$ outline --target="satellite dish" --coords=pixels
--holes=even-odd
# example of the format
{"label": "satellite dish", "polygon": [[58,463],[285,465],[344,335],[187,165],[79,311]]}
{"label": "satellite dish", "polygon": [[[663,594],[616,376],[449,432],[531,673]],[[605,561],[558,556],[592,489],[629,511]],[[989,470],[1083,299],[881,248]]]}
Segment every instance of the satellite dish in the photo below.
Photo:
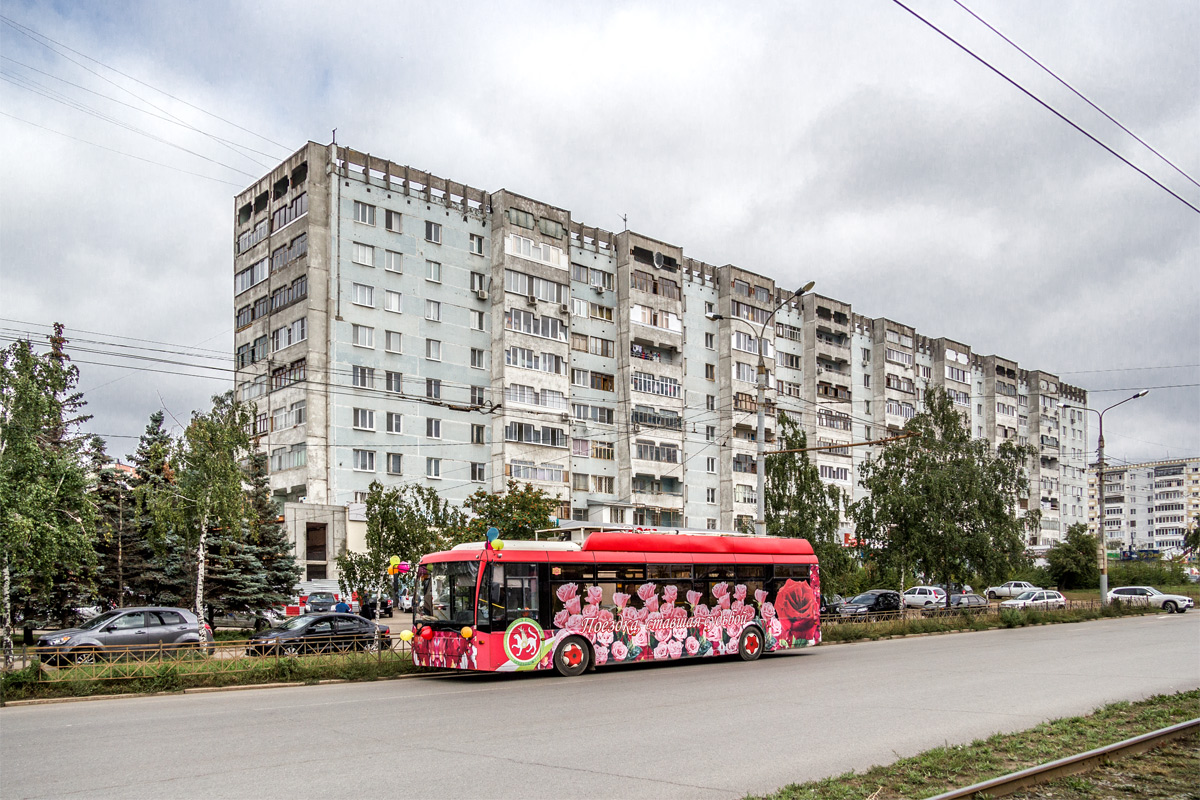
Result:
{"label": "satellite dish", "polygon": [[662,268],[664,261],[663,255],[659,252],[655,252],[653,258],[653,263],[656,268]]}

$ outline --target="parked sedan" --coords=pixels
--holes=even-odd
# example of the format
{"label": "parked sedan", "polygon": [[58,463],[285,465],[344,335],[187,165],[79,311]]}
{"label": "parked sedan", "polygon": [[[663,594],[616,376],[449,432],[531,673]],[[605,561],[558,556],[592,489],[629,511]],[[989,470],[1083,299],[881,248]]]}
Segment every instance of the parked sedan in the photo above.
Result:
{"label": "parked sedan", "polygon": [[845,599],[841,596],[837,594],[822,594],[820,602],[820,615],[836,614],[841,606],[845,604]]}
{"label": "parked sedan", "polygon": [[[365,618],[372,619],[375,617],[376,598],[370,597],[361,605],[361,609],[358,613]],[[379,615],[383,617],[393,617],[393,603],[391,597],[384,595],[380,606]]]}
{"label": "parked sedan", "polygon": [[955,615],[965,613],[981,613],[989,609],[990,605],[987,599],[977,594],[951,594],[949,609],[944,604],[924,609],[923,616]]}
{"label": "parked sedan", "polygon": [[1194,607],[1194,600],[1189,596],[1166,594],[1150,586],[1132,586],[1116,588],[1108,592],[1108,599],[1110,603],[1117,600],[1132,605],[1147,605],[1161,608],[1170,613],[1183,613],[1188,609]]}
{"label": "parked sedan", "polygon": [[372,652],[376,650],[376,628],[378,628],[378,646],[388,650],[391,646],[390,629],[353,614],[335,613],[331,614],[308,614],[291,618],[277,627],[254,635],[250,640],[248,651],[249,655],[293,655],[354,650],[363,650]]}
{"label": "parked sedan", "polygon": [[399,606],[402,611],[412,611],[412,595],[406,591],[400,594],[399,599]]}
{"label": "parked sedan", "polygon": [[[160,647],[176,650],[199,644],[200,624],[193,613],[185,609],[160,607],[119,608],[96,616],[78,627],[45,634],[38,641],[38,653],[43,662],[54,664],[70,663],[85,664],[131,652],[153,650]],[[203,623],[209,643],[207,654],[213,654],[211,627]]]}
{"label": "parked sedan", "polygon": [[946,593],[944,589],[934,586],[917,586],[907,589],[903,594],[903,601],[906,608],[919,608],[935,606],[945,603]]}
{"label": "parked sedan", "polygon": [[988,587],[985,592],[988,599],[996,600],[1002,597],[1009,598],[1015,598],[1024,593],[1030,591],[1036,591],[1041,589],[1032,584],[1022,581],[1010,581],[998,586]]}
{"label": "parked sedan", "polygon": [[1066,606],[1065,597],[1057,591],[1040,590],[1026,591],[1017,597],[1000,603],[1000,608],[1024,608],[1045,609],[1054,608],[1063,610]]}
{"label": "parked sedan", "polygon": [[885,615],[898,615],[901,610],[902,601],[900,593],[893,590],[870,590],[855,597],[840,607],[837,613],[845,618],[868,618]]}
{"label": "parked sedan", "polygon": [[329,591],[313,591],[308,596],[305,605],[305,611],[310,613],[332,611],[338,600],[334,593]]}

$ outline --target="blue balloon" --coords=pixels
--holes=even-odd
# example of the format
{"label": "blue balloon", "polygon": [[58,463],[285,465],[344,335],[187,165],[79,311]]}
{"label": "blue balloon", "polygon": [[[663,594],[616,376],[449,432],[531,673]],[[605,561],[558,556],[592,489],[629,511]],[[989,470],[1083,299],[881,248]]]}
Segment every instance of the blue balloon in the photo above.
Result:
{"label": "blue balloon", "polygon": [[493,541],[499,537],[499,530],[495,527],[489,527],[486,532],[487,540],[489,541]]}

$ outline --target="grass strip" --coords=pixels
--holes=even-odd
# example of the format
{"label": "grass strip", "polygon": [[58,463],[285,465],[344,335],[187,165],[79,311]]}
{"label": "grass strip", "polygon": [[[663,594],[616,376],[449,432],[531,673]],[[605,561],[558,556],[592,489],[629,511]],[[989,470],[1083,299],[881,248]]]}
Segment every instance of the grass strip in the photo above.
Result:
{"label": "grass strip", "polygon": [[1000,734],[965,745],[944,746],[883,766],[875,766],[863,773],[851,772],[818,781],[786,786],[762,800],[902,800],[927,797],[1127,739],[1200,716],[1200,689],[1171,695],[1160,695],[1138,702],[1120,702],[1102,707],[1090,715],[1053,720],[1026,731],[1009,734]]}
{"label": "grass strip", "polygon": [[1100,798],[1126,798],[1140,800],[1176,800],[1199,797],[1197,766],[1200,762],[1200,736],[1194,735],[1166,743],[1147,752],[1106,763],[1087,773],[1066,777],[1010,795],[1010,800],[1096,800]]}
{"label": "grass strip", "polygon": [[1054,623],[1071,623],[1097,619],[1165,613],[1156,608],[1112,604],[1107,607],[1058,610],[1037,610],[1001,609],[999,613],[973,614],[968,612],[927,618],[908,618],[870,622],[845,622],[822,625],[822,641],[828,643],[878,639],[896,636],[957,631],[977,631],[1001,628],[1011,628]]}

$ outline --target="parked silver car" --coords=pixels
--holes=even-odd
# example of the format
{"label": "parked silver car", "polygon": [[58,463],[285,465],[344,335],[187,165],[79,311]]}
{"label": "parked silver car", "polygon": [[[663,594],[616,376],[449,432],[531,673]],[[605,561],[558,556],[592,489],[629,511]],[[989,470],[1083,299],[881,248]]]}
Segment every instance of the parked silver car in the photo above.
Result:
{"label": "parked silver car", "polygon": [[1038,589],[1025,592],[1014,598],[1000,602],[1000,609],[1014,608],[1019,609],[1027,608],[1036,609],[1066,609],[1066,599],[1061,593],[1051,590],[1042,590]]}
{"label": "parked silver car", "polygon": [[988,599],[997,599],[1002,597],[1011,598],[1015,598],[1024,593],[1030,591],[1037,591],[1041,589],[1025,581],[1010,581],[998,586],[988,587],[984,593]]}
{"label": "parked silver car", "polygon": [[[169,651],[178,651],[199,643],[199,623],[195,615],[186,609],[161,607],[117,608],[99,615],[77,627],[45,634],[38,639],[37,651],[42,662],[54,664],[70,663],[83,664],[94,663],[100,659],[122,655],[127,652],[142,652],[157,649],[161,646]],[[211,655],[213,651],[211,630],[207,623],[203,623],[210,643],[206,651]]]}

